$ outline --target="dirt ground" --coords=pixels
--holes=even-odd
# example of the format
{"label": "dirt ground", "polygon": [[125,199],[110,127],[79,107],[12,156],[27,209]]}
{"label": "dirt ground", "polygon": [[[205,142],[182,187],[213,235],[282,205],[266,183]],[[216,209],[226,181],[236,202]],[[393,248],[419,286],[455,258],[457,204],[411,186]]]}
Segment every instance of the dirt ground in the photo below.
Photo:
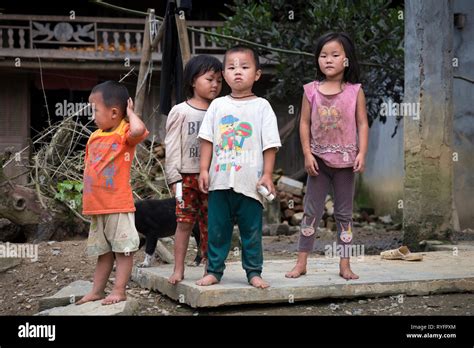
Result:
{"label": "dirt ground", "polygon": [[[128,285],[128,295],[138,299],[140,306],[140,315],[474,315],[473,293],[396,297],[319,300],[286,304],[260,305],[227,307],[216,309],[201,309],[197,310],[171,300],[155,292],[140,288],[131,280]],[[63,287],[76,280],[92,280],[95,264],[95,259],[88,258],[85,254],[86,239],[60,242],[44,242],[39,244],[37,261],[22,260],[21,264],[0,274],[0,315],[32,315],[38,312],[38,301],[41,297],[53,295]],[[265,259],[296,258],[296,247],[297,235],[286,236],[264,237],[264,249]],[[401,237],[401,231],[386,231],[386,233],[358,233],[358,243],[367,242],[366,254],[374,254],[385,248],[399,246]],[[190,243],[187,259],[192,261],[196,251],[194,243]],[[134,255],[135,263],[142,262],[145,253],[141,250]],[[315,252],[322,252],[322,245],[331,241],[319,240]],[[113,272],[106,291],[110,291],[114,280]],[[229,261],[238,260],[231,253]],[[159,259],[154,263],[159,266]]]}

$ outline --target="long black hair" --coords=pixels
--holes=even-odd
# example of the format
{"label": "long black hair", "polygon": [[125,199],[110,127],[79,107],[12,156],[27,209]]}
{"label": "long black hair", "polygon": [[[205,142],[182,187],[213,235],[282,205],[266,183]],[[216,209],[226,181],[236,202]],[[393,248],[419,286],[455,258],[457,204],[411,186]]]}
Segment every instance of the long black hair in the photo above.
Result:
{"label": "long black hair", "polygon": [[316,66],[317,72],[316,79],[321,80],[325,79],[326,77],[321,70],[319,66],[318,60],[320,53],[322,49],[325,44],[331,41],[336,41],[340,43],[343,47],[345,54],[348,59],[348,67],[345,68],[343,78],[344,82],[356,83],[360,83],[360,73],[354,44],[352,40],[349,35],[343,32],[331,32],[325,34],[318,38],[315,48],[315,52]]}
{"label": "long black hair", "polygon": [[192,98],[194,95],[194,90],[193,86],[195,79],[208,72],[209,71],[213,71],[218,73],[222,71],[222,63],[216,58],[212,56],[208,55],[199,55],[190,59],[186,65],[184,71],[183,81],[184,91],[187,98]]}

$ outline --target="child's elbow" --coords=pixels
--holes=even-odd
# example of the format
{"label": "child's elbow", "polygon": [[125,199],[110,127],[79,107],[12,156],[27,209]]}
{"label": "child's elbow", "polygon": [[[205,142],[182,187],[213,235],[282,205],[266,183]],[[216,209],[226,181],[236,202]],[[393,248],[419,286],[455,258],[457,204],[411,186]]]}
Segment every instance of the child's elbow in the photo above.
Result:
{"label": "child's elbow", "polygon": [[143,135],[146,131],[146,127],[143,125],[136,127],[135,128],[130,130],[130,135],[133,137],[139,137]]}

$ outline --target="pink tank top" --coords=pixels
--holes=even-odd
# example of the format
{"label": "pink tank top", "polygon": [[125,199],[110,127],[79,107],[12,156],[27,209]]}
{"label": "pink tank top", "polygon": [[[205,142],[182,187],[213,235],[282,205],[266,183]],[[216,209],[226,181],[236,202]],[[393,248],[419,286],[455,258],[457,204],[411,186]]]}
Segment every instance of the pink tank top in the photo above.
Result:
{"label": "pink tank top", "polygon": [[356,84],[346,83],[342,92],[332,95],[328,95],[322,94],[319,90],[319,81],[314,81],[304,85],[304,91],[311,107],[311,139],[310,144],[312,153],[323,160],[329,167],[340,168],[353,167],[358,151],[357,140],[356,107],[357,97],[361,84]]}

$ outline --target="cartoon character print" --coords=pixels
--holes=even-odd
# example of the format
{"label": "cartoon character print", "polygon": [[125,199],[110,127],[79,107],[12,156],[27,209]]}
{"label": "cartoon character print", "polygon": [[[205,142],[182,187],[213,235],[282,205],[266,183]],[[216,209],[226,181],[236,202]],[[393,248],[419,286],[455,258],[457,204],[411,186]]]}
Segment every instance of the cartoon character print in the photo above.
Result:
{"label": "cartoon character print", "polygon": [[236,156],[240,156],[245,140],[252,135],[252,125],[247,122],[237,122],[240,120],[232,115],[228,115],[223,117],[219,123],[220,140],[215,147],[215,151],[218,157],[222,152],[232,154],[232,163],[221,164],[216,166],[216,171],[220,170],[225,171],[230,170],[231,167],[235,167],[238,172],[242,167],[234,162]]}
{"label": "cartoon character print", "polygon": [[333,129],[341,129],[340,121],[341,123],[341,114],[339,110],[334,106],[320,106],[317,108],[320,121],[320,128],[325,131]]}
{"label": "cartoon character print", "polygon": [[304,236],[308,237],[314,234],[315,232],[314,225],[316,218],[316,217],[309,223],[311,224],[307,224],[306,221],[307,216],[306,215],[303,219],[301,226],[301,232]]}
{"label": "cartoon character print", "polygon": [[236,152],[240,152],[244,144],[246,138],[250,137],[252,134],[252,127],[250,123],[246,122],[242,122],[236,123],[240,120],[232,115],[227,115],[221,119],[219,125],[219,129],[221,136],[221,140],[218,146],[219,150],[226,151],[230,151],[235,150]]}
{"label": "cartoon character print", "polygon": [[351,242],[353,237],[351,223],[348,224],[348,226],[347,231],[342,224],[343,223],[340,223],[341,229],[340,239],[345,243],[349,243]]}
{"label": "cartoon character print", "polygon": [[218,145],[218,149],[222,151],[230,151],[234,149],[236,132],[235,131],[235,125],[239,119],[231,115],[227,115],[221,119],[219,124],[219,128],[221,139]]}

